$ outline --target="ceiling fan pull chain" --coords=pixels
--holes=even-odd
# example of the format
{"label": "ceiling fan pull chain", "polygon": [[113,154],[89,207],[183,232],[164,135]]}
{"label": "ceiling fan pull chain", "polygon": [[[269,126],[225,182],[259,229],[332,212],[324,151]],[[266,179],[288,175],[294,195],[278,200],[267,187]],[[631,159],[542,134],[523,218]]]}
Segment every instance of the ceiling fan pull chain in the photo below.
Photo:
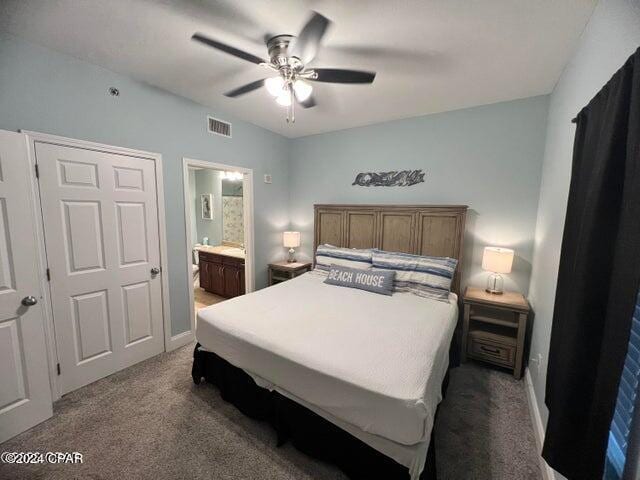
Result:
{"label": "ceiling fan pull chain", "polygon": [[290,94],[291,102],[290,100],[291,116],[291,123],[295,123],[295,103],[293,88],[290,88]]}
{"label": "ceiling fan pull chain", "polygon": [[295,105],[293,89],[289,86],[287,93],[290,97],[290,102],[287,108],[287,117],[286,119],[287,123],[291,124],[295,123]]}

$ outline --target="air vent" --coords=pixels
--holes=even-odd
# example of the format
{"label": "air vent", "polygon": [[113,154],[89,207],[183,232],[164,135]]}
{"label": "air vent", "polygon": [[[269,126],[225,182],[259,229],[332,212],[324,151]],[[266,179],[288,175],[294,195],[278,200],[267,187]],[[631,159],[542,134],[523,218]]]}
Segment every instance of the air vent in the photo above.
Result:
{"label": "air vent", "polygon": [[231,130],[232,124],[209,116],[208,119],[208,131],[215,134],[230,138],[232,135]]}

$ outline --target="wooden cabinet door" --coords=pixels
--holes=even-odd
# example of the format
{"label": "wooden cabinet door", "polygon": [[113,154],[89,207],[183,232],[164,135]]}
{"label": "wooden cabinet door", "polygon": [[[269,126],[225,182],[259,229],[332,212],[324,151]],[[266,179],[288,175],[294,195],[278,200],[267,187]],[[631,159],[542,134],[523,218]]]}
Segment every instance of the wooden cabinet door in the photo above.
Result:
{"label": "wooden cabinet door", "polygon": [[235,297],[239,295],[238,281],[238,277],[239,271],[238,267],[234,265],[225,264],[223,268],[224,296],[230,298]]}
{"label": "wooden cabinet door", "polygon": [[224,273],[224,266],[221,264],[212,264],[211,272],[210,277],[211,287],[210,291],[216,295],[225,296],[224,279],[223,277]]}
{"label": "wooden cabinet door", "polygon": [[206,257],[201,255],[200,264],[200,286],[207,291],[223,297],[231,298],[245,293],[244,265],[241,260],[236,260],[225,258],[217,255],[209,254]]}
{"label": "wooden cabinet door", "polygon": [[237,275],[238,281],[238,287],[239,295],[243,295],[246,293],[245,282],[245,272],[244,265],[240,265],[238,269]]}
{"label": "wooden cabinet door", "polygon": [[212,265],[210,262],[201,260],[199,263],[200,267],[199,276],[199,283],[201,288],[210,292],[211,288],[211,281],[210,274],[211,276]]}

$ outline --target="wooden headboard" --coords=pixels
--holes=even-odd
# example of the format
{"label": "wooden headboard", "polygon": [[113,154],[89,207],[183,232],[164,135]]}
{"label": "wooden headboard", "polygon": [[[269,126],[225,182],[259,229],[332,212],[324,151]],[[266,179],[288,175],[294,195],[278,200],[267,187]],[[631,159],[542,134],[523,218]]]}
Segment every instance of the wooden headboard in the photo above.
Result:
{"label": "wooden headboard", "polygon": [[378,248],[382,250],[436,256],[446,256],[457,259],[459,263],[452,285],[452,292],[459,294],[460,287],[461,268],[467,206],[458,205],[378,205],[320,204],[314,206],[314,253],[317,246],[325,243],[340,247],[355,248]]}

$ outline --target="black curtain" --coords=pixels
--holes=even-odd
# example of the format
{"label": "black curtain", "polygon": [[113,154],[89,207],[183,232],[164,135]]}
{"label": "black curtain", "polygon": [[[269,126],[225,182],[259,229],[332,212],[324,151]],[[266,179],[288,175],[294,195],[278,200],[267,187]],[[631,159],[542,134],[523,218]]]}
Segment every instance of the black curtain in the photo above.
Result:
{"label": "black curtain", "polygon": [[575,139],[571,179],[555,302],[545,397],[549,412],[543,455],[549,465],[570,479],[602,479],[605,461],[609,429],[615,406],[620,377],[625,359],[631,324],[640,278],[640,48],[576,117],[577,128]]}

